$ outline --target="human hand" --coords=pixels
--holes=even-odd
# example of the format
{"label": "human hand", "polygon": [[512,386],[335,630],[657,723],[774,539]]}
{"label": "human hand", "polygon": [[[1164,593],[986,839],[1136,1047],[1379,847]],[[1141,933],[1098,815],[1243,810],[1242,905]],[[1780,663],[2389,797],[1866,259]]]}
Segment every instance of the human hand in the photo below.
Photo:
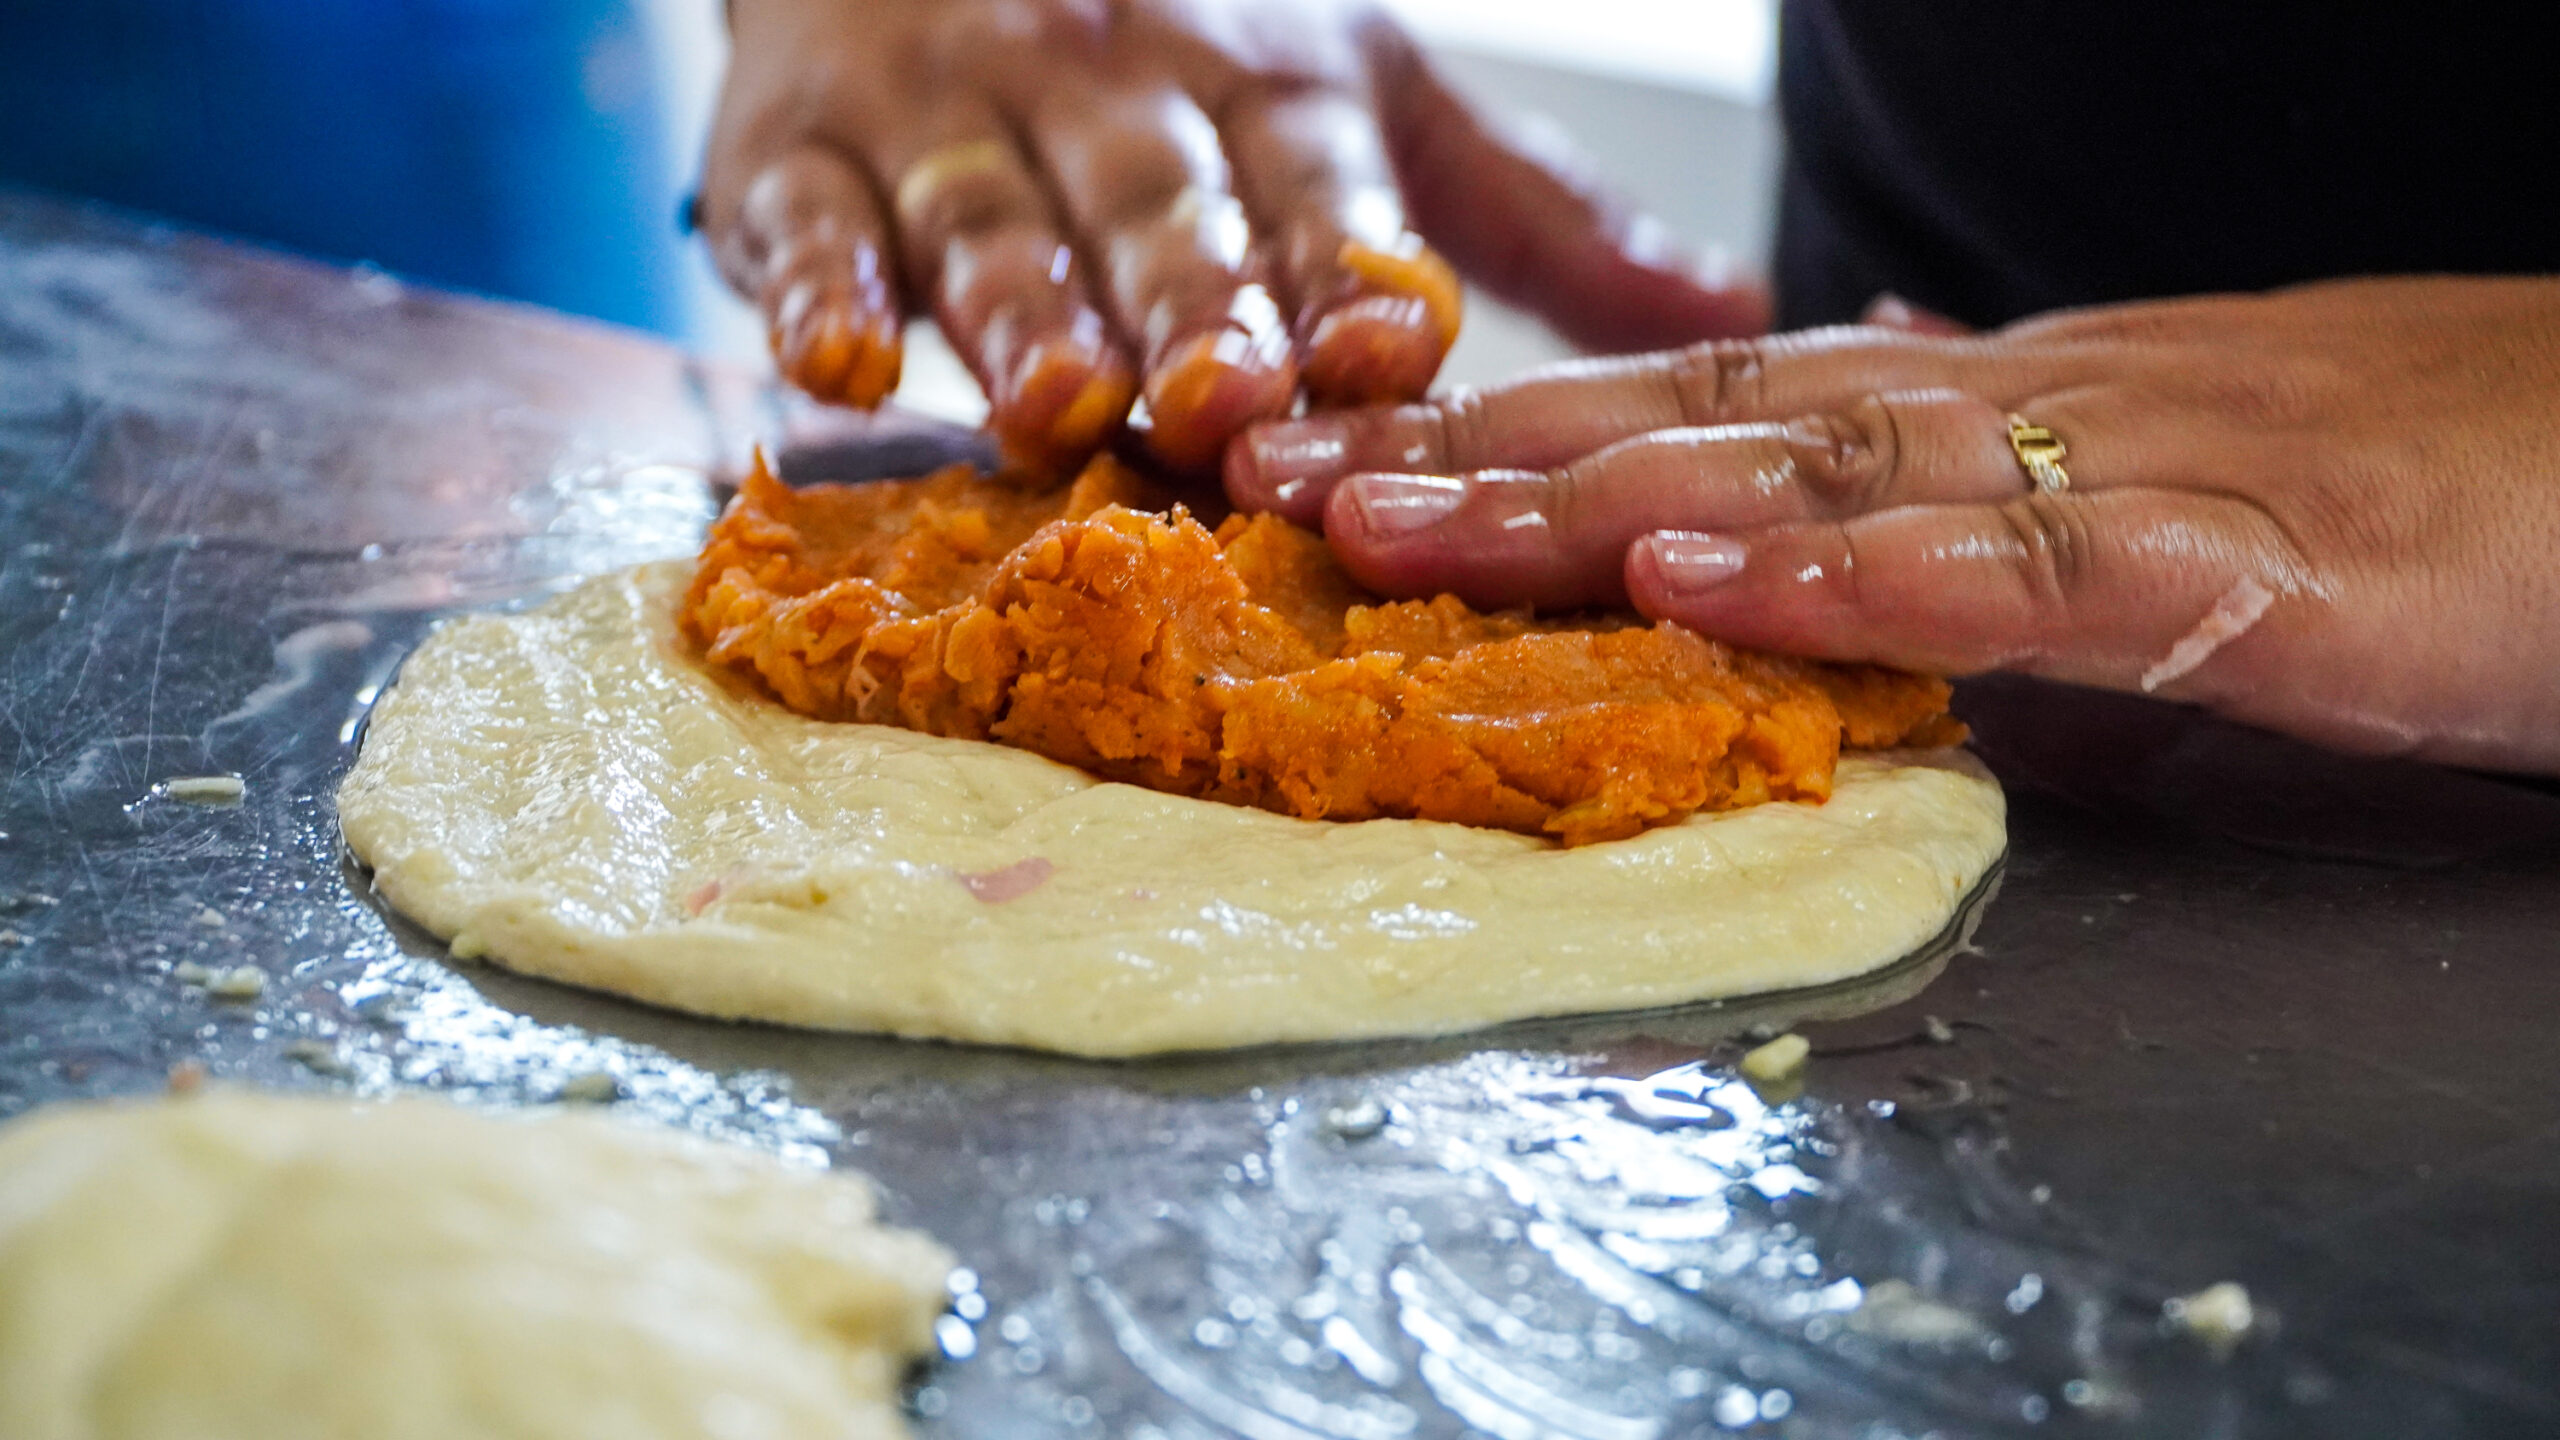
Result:
{"label": "human hand", "polygon": [[1767,304],[1759,285],[1706,270],[1606,199],[1566,158],[1496,131],[1449,92],[1399,30],[1360,0],[735,0],[733,57],[706,155],[698,216],[725,277],[762,308],[782,374],[819,398],[869,407],[896,385],[905,316],[930,312],[987,390],[993,426],[1017,460],[1069,466],[1109,437],[1142,391],[1156,454],[1175,468],[1206,471],[1246,423],[1289,413],[1301,389],[1318,406],[1412,399],[1423,395],[1457,328],[1458,283],[1429,243],[1489,290],[1529,305],[1579,343],[1630,350],[1764,328]]}
{"label": "human hand", "polygon": [[[2560,422],[2560,280],[2431,278],[2336,282],[2276,293],[2113,306],[2036,318],[1976,338],[1859,326],[1561,367],[1435,404],[1327,415],[1260,428],[1230,450],[1227,488],[1237,504],[1323,524],[1348,569],[1383,594],[1454,592],[1480,605],[1624,604],[1735,643],[1954,674],[2003,669],[2171,698],[2337,748],[2496,768],[2560,771]],[[2009,441],[2014,412],[2067,442],[2068,491],[2033,487]]]}

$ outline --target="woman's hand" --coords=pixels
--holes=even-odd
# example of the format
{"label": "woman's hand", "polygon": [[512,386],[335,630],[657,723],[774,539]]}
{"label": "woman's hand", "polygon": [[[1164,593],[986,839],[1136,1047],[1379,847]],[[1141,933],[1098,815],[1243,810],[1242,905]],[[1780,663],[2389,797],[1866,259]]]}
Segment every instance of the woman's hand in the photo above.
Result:
{"label": "woman's hand", "polygon": [[734,0],[734,55],[706,157],[699,216],[725,276],[763,309],[783,374],[819,398],[870,406],[895,386],[906,316],[932,315],[988,391],[995,428],[1018,459],[1072,465],[1116,429],[1143,393],[1155,452],[1174,467],[1206,471],[1246,423],[1289,413],[1301,390],[1318,405],[1417,399],[1457,330],[1458,286],[1423,237],[1474,279],[1543,313],[1578,342],[1626,350],[1760,330],[1767,320],[1764,292],[1700,266],[1605,200],[1566,163],[1493,131],[1438,81],[1400,30],[1356,0]]}
{"label": "woman's hand", "polygon": [[[1452,591],[1483,605],[1621,603],[1737,643],[1958,674],[1999,668],[2179,699],[2334,747],[2496,768],[2560,769],[2560,280],[2396,279],[2324,284],[2270,295],[2125,305],[2040,317],[1977,338],[1851,327],[1556,368],[1477,395],[1261,427],[1228,455],[1228,490],[1237,503],[1322,523],[1349,569],[1391,595]],[[2066,442],[2067,491],[2035,487],[2010,443],[2014,413]]]}

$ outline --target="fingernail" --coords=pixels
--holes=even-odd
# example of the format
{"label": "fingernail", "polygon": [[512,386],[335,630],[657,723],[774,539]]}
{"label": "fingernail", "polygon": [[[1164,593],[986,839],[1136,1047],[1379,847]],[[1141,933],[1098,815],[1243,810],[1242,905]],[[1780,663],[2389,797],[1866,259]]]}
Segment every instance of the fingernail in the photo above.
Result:
{"label": "fingernail", "polygon": [[1113,353],[1072,334],[1034,344],[999,386],[993,421],[1012,455],[1034,468],[1060,468],[1081,462],[1126,418],[1136,387],[1126,365]]}
{"label": "fingernail", "polygon": [[1264,488],[1282,498],[1299,492],[1306,482],[1338,472],[1346,453],[1346,443],[1337,426],[1323,419],[1265,424],[1252,431],[1238,453]]}
{"label": "fingernail", "polygon": [[1862,323],[1893,328],[1910,328],[1914,322],[1914,311],[1908,303],[1890,291],[1876,295],[1860,318]]}
{"label": "fingernail", "polygon": [[1676,595],[1696,594],[1728,581],[1741,572],[1745,562],[1745,548],[1737,541],[1704,533],[1667,531],[1648,535],[1638,542],[1648,550],[1655,570],[1667,590]]}
{"label": "fingernail", "polygon": [[1404,534],[1438,524],[1461,507],[1467,496],[1467,482],[1456,477],[1388,475],[1358,476],[1347,482],[1364,527],[1376,534]]}
{"label": "fingernail", "polygon": [[1240,332],[1229,330],[1187,341],[1146,378],[1144,392],[1152,422],[1149,444],[1157,456],[1178,471],[1201,472],[1217,466],[1233,436],[1255,423],[1272,420],[1287,412],[1296,397],[1297,375],[1284,343],[1276,352],[1250,337],[1236,339]]}
{"label": "fingernail", "polygon": [[1311,333],[1301,377],[1312,399],[1322,404],[1348,406],[1416,401],[1426,394],[1447,348],[1427,301],[1417,296],[1373,295],[1356,299],[1324,315]]}

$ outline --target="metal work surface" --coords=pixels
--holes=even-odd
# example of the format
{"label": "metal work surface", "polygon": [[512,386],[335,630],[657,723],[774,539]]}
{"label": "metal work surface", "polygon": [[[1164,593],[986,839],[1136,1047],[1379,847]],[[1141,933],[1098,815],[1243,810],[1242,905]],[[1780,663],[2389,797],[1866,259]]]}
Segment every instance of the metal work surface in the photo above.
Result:
{"label": "metal work surface", "polygon": [[[1752,1004],[1534,1026],[1463,1039],[1114,1064],[697,1022],[460,963],[379,909],[341,857],[330,798],[376,690],[438,615],[541,597],[575,576],[692,548],[720,474],[779,413],[770,396],[641,339],[0,194],[0,1117],[63,1098],[152,1092],[182,1063],[224,1080],[295,1088],[434,1089],[483,1105],[545,1104],[607,1072],[629,1113],[859,1168],[964,1258],[942,1363],[920,1374],[911,1404],[926,1435],[1325,1437],[2028,1434],[2416,1436],[2560,1432],[2560,799],[2506,782],[2328,758],[2147,703],[1995,682],[1961,702],[2012,794],[2012,854],[1976,934],[1861,986]],[[1773,1105],[1733,1077],[1750,1028],[1802,1023],[1816,1050],[1805,1095]],[[2164,1302],[2222,1280],[2246,1286],[2259,1322],[2227,1353],[2162,1318]],[[255,998],[219,998],[191,978],[247,964],[264,978]],[[190,803],[167,780],[240,775],[238,804]]]}

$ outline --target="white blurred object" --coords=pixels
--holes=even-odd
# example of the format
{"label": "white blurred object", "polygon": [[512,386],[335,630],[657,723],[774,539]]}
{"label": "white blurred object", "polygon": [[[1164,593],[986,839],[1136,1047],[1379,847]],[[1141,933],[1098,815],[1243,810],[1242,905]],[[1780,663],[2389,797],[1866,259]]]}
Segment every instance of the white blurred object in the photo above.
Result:
{"label": "white blurred object", "polygon": [[1577,0],[1566,6],[1550,0],[1385,0],[1385,7],[1427,44],[1594,75],[1641,80],[1757,106],[1768,100],[1775,67],[1776,18],[1774,0]]}

